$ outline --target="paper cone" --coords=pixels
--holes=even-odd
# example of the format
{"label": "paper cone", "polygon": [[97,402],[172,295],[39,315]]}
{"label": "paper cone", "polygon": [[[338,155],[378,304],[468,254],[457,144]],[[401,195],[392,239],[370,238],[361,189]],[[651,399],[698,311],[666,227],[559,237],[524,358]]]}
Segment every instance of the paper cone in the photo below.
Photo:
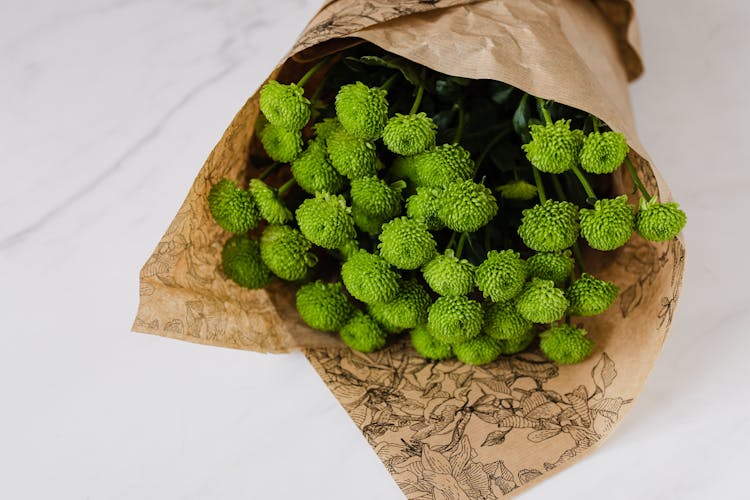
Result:
{"label": "paper cone", "polygon": [[[221,247],[228,236],[214,223],[208,211],[206,195],[213,184],[226,177],[242,181],[258,173],[248,159],[259,147],[252,132],[258,113],[257,91],[239,112],[201,170],[183,206],[141,272],[141,302],[133,330],[195,342],[265,352],[286,352],[300,348],[367,438],[408,498],[497,498],[517,492],[580,458],[604,440],[632,405],[656,359],[671,322],[682,281],[685,253],[681,239],[658,244],[635,237],[619,251],[586,255],[587,268],[601,278],[617,283],[622,290],[614,306],[604,314],[583,322],[598,347],[592,358],[580,364],[559,367],[535,352],[506,357],[487,366],[473,367],[453,361],[433,363],[420,358],[404,341],[368,356],[348,350],[335,336],[310,330],[295,313],[293,285],[276,283],[266,290],[246,290],[223,278],[220,268]],[[632,148],[630,155],[650,192],[670,200],[668,188],[656,170],[652,168],[635,130],[626,84],[642,72],[632,4],[628,1],[535,0],[437,1],[340,0],[328,3],[312,20],[289,55],[269,77],[288,81],[302,73],[316,58],[364,40],[436,70],[460,77],[493,79],[594,114],[626,136]],[[633,193],[632,183],[618,171],[613,177],[615,193]]]}

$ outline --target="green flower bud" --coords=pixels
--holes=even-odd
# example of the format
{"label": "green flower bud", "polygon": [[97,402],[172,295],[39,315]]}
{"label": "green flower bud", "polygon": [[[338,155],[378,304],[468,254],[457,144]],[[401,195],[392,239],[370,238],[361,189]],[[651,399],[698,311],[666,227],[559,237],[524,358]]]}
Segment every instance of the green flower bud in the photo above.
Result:
{"label": "green flower bud", "polygon": [[256,227],[260,220],[261,216],[255,201],[250,193],[241,189],[232,181],[228,179],[224,179],[212,186],[208,195],[208,202],[209,210],[216,222],[224,229],[233,233],[244,233]]}
{"label": "green flower bud", "polygon": [[374,236],[380,233],[383,225],[388,220],[381,218],[372,216],[358,205],[352,206],[352,215],[356,226],[359,230]]}
{"label": "green flower bud", "polygon": [[379,247],[380,253],[384,259],[397,268],[409,270],[420,267],[432,259],[435,254],[436,241],[423,222],[405,217],[399,217],[383,225],[379,238],[380,242]]}
{"label": "green flower bud", "polygon": [[474,175],[475,165],[468,151],[459,145],[449,144],[443,144],[410,158],[415,164],[417,185],[433,187],[442,187],[450,183],[471,179]]}
{"label": "green flower bud", "polygon": [[497,215],[498,207],[496,200],[489,188],[470,180],[448,184],[440,196],[439,201],[438,217],[449,228],[457,232],[474,232],[484,226]]}
{"label": "green flower bud", "polygon": [[287,85],[282,84],[275,80],[271,80],[260,89],[260,110],[269,122],[284,129],[296,131],[302,129],[310,119],[310,102],[307,98],[303,97],[304,89],[294,83]]}
{"label": "green flower bud", "polygon": [[305,237],[315,244],[327,249],[337,249],[356,237],[354,222],[343,196],[320,193],[313,198],[306,199],[297,209],[295,213],[300,230]]}
{"label": "green flower bud", "polygon": [[515,180],[500,186],[497,189],[502,197],[511,200],[530,200],[536,198],[538,195],[536,186],[529,183],[523,180]]}
{"label": "green flower bud", "polygon": [[482,328],[483,320],[483,310],[481,304],[464,296],[444,296],[438,298],[429,309],[428,318],[428,326],[432,334],[438,341],[454,345],[468,341],[478,336]]}
{"label": "green flower bud", "polygon": [[546,280],[550,280],[556,283],[564,283],[572,274],[575,263],[570,251],[568,250],[562,252],[540,252],[533,255],[526,260],[527,268],[530,277],[535,277]]}
{"label": "green flower bud", "polygon": [[299,231],[289,226],[277,225],[268,225],[262,233],[260,241],[260,250],[262,260],[275,275],[282,279],[289,281],[298,281],[307,277],[310,269],[317,264],[317,257],[310,252],[312,245]]}
{"label": "green flower bud", "polygon": [[571,246],[576,242],[579,230],[578,219],[578,208],[575,204],[564,201],[547,200],[543,203],[522,211],[522,222],[517,231],[526,246],[539,252],[553,252],[563,250]]}
{"label": "green flower bud", "polygon": [[428,309],[432,303],[429,295],[416,280],[409,280],[401,283],[399,292],[395,299],[386,303],[372,304],[368,305],[368,312],[388,333],[395,333],[421,325],[427,322]]}
{"label": "green flower bud", "polygon": [[537,336],[535,331],[532,328],[526,335],[510,339],[496,340],[500,347],[503,355],[512,355],[520,352],[526,350]]}
{"label": "green flower bud", "polygon": [[387,337],[386,332],[382,330],[375,320],[368,315],[360,311],[356,311],[352,317],[340,331],[340,337],[348,346],[354,350],[364,352],[372,352],[381,349],[385,346]]}
{"label": "green flower bud", "polygon": [[440,198],[441,190],[437,188],[422,187],[418,187],[415,194],[409,197],[406,202],[406,212],[408,216],[414,219],[423,221],[430,230],[438,230],[443,228],[444,224],[438,217],[438,211],[440,204]]}
{"label": "green flower bud", "polygon": [[570,303],[569,314],[577,316],[591,316],[599,314],[607,310],[612,304],[617,296],[619,289],[614,283],[604,281],[586,273],[582,273],[581,277],[573,282],[567,290],[566,294]]}
{"label": "green flower bud", "polygon": [[444,360],[452,357],[453,353],[452,349],[450,345],[442,342],[433,337],[426,325],[421,325],[413,329],[410,334],[412,344],[417,353],[426,359],[435,360]]}
{"label": "green flower bud", "polygon": [[296,307],[303,321],[312,328],[323,331],[337,331],[343,328],[352,316],[354,312],[354,308],[343,291],[341,283],[332,283],[328,284],[321,281],[316,281],[302,286],[296,293]]}
{"label": "green flower bud", "polygon": [[579,153],[582,145],[582,131],[570,131],[570,120],[559,120],[553,124],[543,125],[539,124],[529,126],[532,139],[529,143],[522,146],[529,161],[540,171],[555,174],[561,174],[577,165]]}
{"label": "green flower bud", "polygon": [[278,162],[287,163],[292,161],[302,152],[303,146],[302,134],[297,130],[289,130],[270,123],[260,130],[258,135],[263,146],[269,157]]}
{"label": "green flower bud", "polygon": [[496,340],[500,340],[525,339],[533,329],[533,323],[522,316],[518,313],[515,302],[499,302],[490,304],[486,309],[482,331],[490,337]]}
{"label": "green flower bud", "polygon": [[526,266],[519,253],[508,249],[500,251],[493,250],[488,253],[486,258],[476,269],[476,285],[483,293],[484,297],[496,302],[508,301],[517,296],[523,289],[527,274]]}
{"label": "green flower bud", "polygon": [[590,133],[584,140],[582,148],[580,152],[580,163],[582,168],[586,171],[595,174],[608,174],[614,172],[623,162],[627,155],[629,148],[624,134],[618,132],[608,131],[603,133],[595,132]]}
{"label": "green flower bud", "polygon": [[337,116],[343,127],[352,135],[366,141],[371,141],[379,138],[388,120],[388,103],[386,99],[387,91],[376,87],[370,88],[360,82],[342,86],[335,98],[335,105]]}
{"label": "green flower bud", "polygon": [[271,272],[261,259],[259,246],[258,242],[252,239],[245,234],[236,234],[225,243],[221,255],[223,272],[231,279],[240,286],[252,289],[258,289],[266,287],[272,280]]}
{"label": "green flower bud", "polygon": [[561,319],[565,314],[570,303],[561,289],[555,287],[553,281],[533,278],[518,298],[516,307],[519,314],[528,320],[537,323],[550,323]]}
{"label": "green flower bud", "polygon": [[342,264],[341,271],[342,280],[348,291],[353,297],[365,303],[370,304],[388,302],[395,299],[400,288],[400,280],[399,276],[382,257],[361,250],[349,257],[347,261]]}
{"label": "green flower bud", "polygon": [[467,295],[474,288],[475,266],[465,259],[458,259],[454,254],[453,249],[447,249],[444,254],[438,254],[422,268],[422,272],[425,280],[432,290],[439,294],[444,296],[459,295]]}
{"label": "green flower bud", "polygon": [[351,193],[352,205],[357,207],[371,216],[378,219],[390,220],[401,212],[401,191],[405,185],[402,180],[392,186],[376,176],[368,176],[351,181]]}
{"label": "green flower bud", "polygon": [[335,170],[328,160],[326,149],[321,140],[310,141],[307,149],[291,164],[291,172],[300,187],[305,191],[311,194],[315,194],[319,192],[326,192],[334,194],[339,193],[344,190],[346,179]]}
{"label": "green flower bud", "polygon": [[316,136],[316,138],[325,143],[332,134],[337,131],[342,129],[342,126],[337,118],[326,118],[321,121],[317,123],[313,126]]}
{"label": "green flower bud", "polygon": [[437,127],[433,120],[424,113],[421,112],[416,114],[404,115],[398,113],[388,121],[383,132],[383,141],[390,151],[400,155],[407,156],[415,155],[435,146],[436,131]]}
{"label": "green flower bud", "polygon": [[540,346],[541,350],[550,360],[559,364],[572,364],[580,362],[589,357],[593,351],[594,343],[587,337],[584,329],[564,324],[563,325],[555,326],[540,334],[541,339]]}
{"label": "green flower bud", "polygon": [[672,239],[682,230],[686,223],[686,215],[675,202],[657,203],[655,196],[651,201],[647,202],[641,197],[638,211],[635,218],[635,228],[639,235],[648,240],[653,241],[666,241]]}
{"label": "green flower bud", "polygon": [[249,184],[248,190],[253,196],[260,212],[261,216],[271,224],[285,224],[293,220],[292,214],[283,201],[279,198],[277,190],[268,186],[261,179],[252,179]]}
{"label": "green flower bud", "polygon": [[458,360],[466,364],[475,365],[484,365],[496,360],[500,355],[502,350],[500,344],[493,339],[485,335],[482,335],[460,344],[454,345],[453,350]]}
{"label": "green flower bud", "polygon": [[593,209],[579,209],[581,234],[592,248],[605,251],[613,250],[622,246],[629,240],[633,230],[635,216],[632,208],[627,202],[627,195],[622,195],[612,199],[601,199],[596,201]]}
{"label": "green flower bud", "polygon": [[327,141],[327,145],[330,162],[337,171],[342,175],[347,177],[351,180],[377,174],[376,162],[377,158],[374,144],[357,138],[343,130],[339,130],[331,134]]}

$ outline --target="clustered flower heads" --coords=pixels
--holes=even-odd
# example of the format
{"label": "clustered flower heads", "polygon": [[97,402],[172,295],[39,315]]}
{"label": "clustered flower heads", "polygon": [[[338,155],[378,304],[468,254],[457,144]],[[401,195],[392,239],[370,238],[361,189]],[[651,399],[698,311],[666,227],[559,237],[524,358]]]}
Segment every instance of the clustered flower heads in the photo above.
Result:
{"label": "clustered flower heads", "polygon": [[[392,337],[407,338],[418,355],[433,361],[456,360],[478,366],[527,349],[538,349],[555,363],[570,364],[588,359],[596,346],[584,328],[572,325],[575,318],[603,314],[617,301],[618,285],[584,271],[580,243],[598,251],[611,251],[626,245],[634,232],[650,241],[665,241],[677,236],[687,219],[677,204],[648,195],[628,157],[629,149],[623,134],[605,128],[596,118],[568,115],[538,98],[540,121],[532,120],[515,140],[493,140],[495,124],[471,122],[478,116],[462,108],[462,102],[477,98],[470,90],[457,103],[448,103],[434,82],[441,76],[424,69],[419,86],[414,86],[394,70],[390,77],[342,79],[348,70],[339,65],[338,88],[323,87],[305,97],[309,73],[297,83],[270,81],[260,89],[260,118],[255,129],[270,166],[245,185],[226,178],[213,184],[207,196],[208,210],[220,227],[233,234],[225,241],[221,255],[221,271],[238,286],[256,290],[270,285],[274,278],[297,284],[296,307],[302,321],[313,329],[337,334],[349,348],[367,353],[386,347]],[[626,195],[607,197],[598,191],[597,176],[610,174],[626,163],[643,197],[634,201]],[[419,110],[422,98],[429,99],[428,112]],[[476,138],[462,142],[464,127]],[[251,162],[260,156],[251,148]]]}

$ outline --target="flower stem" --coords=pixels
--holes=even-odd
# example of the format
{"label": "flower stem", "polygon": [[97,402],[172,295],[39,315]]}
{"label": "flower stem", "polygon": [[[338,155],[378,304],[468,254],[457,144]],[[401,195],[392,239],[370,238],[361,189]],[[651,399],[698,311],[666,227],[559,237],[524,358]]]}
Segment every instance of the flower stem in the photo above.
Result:
{"label": "flower stem", "polygon": [[465,243],[468,237],[468,233],[467,232],[463,232],[460,237],[458,241],[457,247],[455,253],[456,258],[460,259],[464,246]]}
{"label": "flower stem", "polygon": [[532,170],[540,202],[545,203],[547,199],[540,173],[536,167],[532,165]]}
{"label": "flower stem", "polygon": [[454,137],[453,144],[456,145],[460,142],[463,132],[465,117],[464,109],[460,104],[456,104],[455,107],[457,107],[458,113],[458,122],[455,135]]}
{"label": "flower stem", "polygon": [[420,84],[418,88],[416,97],[414,102],[409,112],[410,116],[411,115],[415,114],[418,110],[421,103],[424,92],[424,83],[420,81]]}
{"label": "flower stem", "polygon": [[[482,152],[478,158],[476,162],[476,170],[481,165],[486,157],[502,138],[503,138],[511,131],[511,127],[509,125],[505,125],[501,130],[487,145]],[[515,164],[514,167],[515,170]]]}
{"label": "flower stem", "polygon": [[595,116],[594,115],[590,115],[592,119],[592,124],[594,132],[598,133],[599,131],[599,127],[600,123],[599,119]]}
{"label": "flower stem", "polygon": [[560,200],[561,201],[566,201],[567,199],[561,184],[557,176],[552,174],[551,179],[552,177],[552,183],[557,196]]}
{"label": "flower stem", "polygon": [[400,73],[396,72],[383,83],[379,88],[383,90],[388,90],[392,85]]}
{"label": "flower stem", "polygon": [[543,116],[545,123],[545,124],[550,125],[553,123],[549,112],[547,109],[546,105],[546,101],[544,99],[537,97],[536,99],[539,107]]}
{"label": "flower stem", "polygon": [[457,233],[453,232],[452,233],[447,245],[446,246],[446,250],[448,249],[452,249],[454,244],[455,244],[456,238]]}
{"label": "flower stem", "polygon": [[572,249],[575,261],[579,268],[580,273],[586,272],[584,267],[582,254],[579,246],[577,241],[573,244]]}
{"label": "flower stem", "polygon": [[330,60],[330,56],[324,58],[307,71],[297,83],[298,86],[303,87],[312,76],[323,66]]}
{"label": "flower stem", "polygon": [[625,161],[626,165],[635,185],[641,193],[647,200],[651,200],[651,197],[648,191],[640,179],[634,166],[629,157],[626,156]]}
{"label": "flower stem", "polygon": [[592,202],[598,199],[585,176],[577,166],[573,165],[571,169],[581,184],[588,198],[588,202]]}
{"label": "flower stem", "polygon": [[286,182],[278,189],[278,195],[280,196],[296,185],[296,179],[293,177]]}
{"label": "flower stem", "polygon": [[278,167],[278,166],[282,164],[279,162],[275,162],[272,164],[259,174],[258,178],[259,180],[263,180],[273,173]]}

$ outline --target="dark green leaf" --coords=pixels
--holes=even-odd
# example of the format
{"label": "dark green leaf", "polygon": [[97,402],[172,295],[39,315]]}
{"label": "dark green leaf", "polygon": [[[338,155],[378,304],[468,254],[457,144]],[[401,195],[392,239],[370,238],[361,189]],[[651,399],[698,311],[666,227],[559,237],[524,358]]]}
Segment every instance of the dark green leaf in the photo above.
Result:
{"label": "dark green leaf", "polygon": [[420,84],[419,70],[417,65],[401,57],[389,55],[383,56],[362,56],[358,58],[345,58],[348,60],[355,60],[359,63],[368,66],[373,66],[382,67],[399,70],[403,75],[412,85],[417,86]]}
{"label": "dark green leaf", "polygon": [[491,81],[489,85],[490,98],[494,103],[499,105],[504,103],[510,98],[514,91],[515,87],[504,83],[495,81]]}
{"label": "dark green leaf", "polygon": [[528,143],[531,139],[530,134],[528,129],[530,116],[531,116],[531,106],[529,106],[529,102],[530,98],[528,94],[524,94],[520,101],[518,106],[513,116],[513,126],[516,133],[521,136],[524,143]]}

